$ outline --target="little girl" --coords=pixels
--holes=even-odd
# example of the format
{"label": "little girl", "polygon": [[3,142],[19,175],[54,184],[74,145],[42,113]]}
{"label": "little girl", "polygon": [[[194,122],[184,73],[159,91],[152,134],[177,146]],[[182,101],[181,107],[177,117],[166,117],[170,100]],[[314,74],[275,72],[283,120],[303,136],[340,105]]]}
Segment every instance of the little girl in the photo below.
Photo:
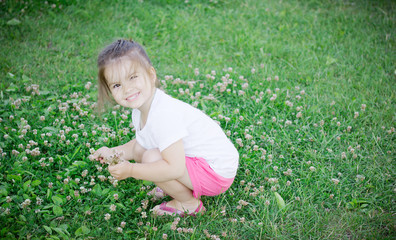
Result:
{"label": "little girl", "polygon": [[186,214],[191,215],[205,211],[200,196],[214,196],[225,192],[231,185],[236,174],[239,158],[238,152],[219,126],[209,117],[199,110],[186,103],[171,97],[158,88],[158,82],[156,72],[143,47],[134,41],[124,40],[119,40],[107,46],[98,56],[98,75],[99,89],[98,100],[99,106],[103,106],[104,102],[113,100],[120,105],[132,109],[132,122],[136,130],[136,138],[123,145],[112,148],[103,147],[97,150],[93,155],[95,159],[102,162],[115,151],[122,152],[124,160],[132,160],[136,162],[123,161],[116,165],[108,167],[110,174],[119,180],[131,177],[154,182],[158,187],[154,189],[156,195],[161,195],[162,191],[174,199],[163,203],[151,209],[155,215],[174,214],[182,216]]}

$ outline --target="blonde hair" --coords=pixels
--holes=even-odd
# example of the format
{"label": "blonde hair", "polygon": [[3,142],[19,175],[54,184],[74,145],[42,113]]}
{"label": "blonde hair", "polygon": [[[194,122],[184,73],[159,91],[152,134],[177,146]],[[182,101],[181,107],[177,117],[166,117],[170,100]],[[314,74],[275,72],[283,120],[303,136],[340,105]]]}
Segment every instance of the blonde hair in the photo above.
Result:
{"label": "blonde hair", "polygon": [[[131,40],[120,39],[114,42],[103,49],[100,53],[97,60],[98,68],[98,110],[102,111],[108,103],[114,103],[108,83],[108,79],[106,79],[105,74],[105,70],[108,66],[112,64],[121,62],[123,58],[127,58],[136,64],[141,66],[148,74],[153,66],[146,52],[142,46],[135,41]],[[156,78],[155,85],[157,87],[159,87],[159,82]]]}

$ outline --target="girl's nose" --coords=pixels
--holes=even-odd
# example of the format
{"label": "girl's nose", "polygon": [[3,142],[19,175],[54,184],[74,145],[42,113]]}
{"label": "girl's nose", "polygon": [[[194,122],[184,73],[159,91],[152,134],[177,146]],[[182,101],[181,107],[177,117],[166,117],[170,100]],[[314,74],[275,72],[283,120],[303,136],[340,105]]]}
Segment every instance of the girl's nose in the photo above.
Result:
{"label": "girl's nose", "polygon": [[127,82],[124,83],[124,87],[125,85],[124,90],[126,93],[130,93],[132,92],[134,87],[133,88],[133,84],[127,81]]}
{"label": "girl's nose", "polygon": [[124,93],[127,94],[133,93],[132,92],[132,88],[128,86],[127,85],[124,89]]}

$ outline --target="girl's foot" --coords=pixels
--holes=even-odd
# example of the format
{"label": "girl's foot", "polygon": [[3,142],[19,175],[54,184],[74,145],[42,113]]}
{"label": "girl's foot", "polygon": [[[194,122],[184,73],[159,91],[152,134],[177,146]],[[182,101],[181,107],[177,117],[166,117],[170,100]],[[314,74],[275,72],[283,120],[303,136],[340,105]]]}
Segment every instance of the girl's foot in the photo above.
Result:
{"label": "girl's foot", "polygon": [[198,213],[204,213],[206,210],[204,206],[203,205],[202,201],[197,199],[198,203],[192,204],[182,204],[178,201],[177,200],[173,200],[168,202],[164,202],[161,204],[156,206],[151,210],[154,214],[158,216],[169,215],[178,215],[182,217],[186,216],[187,215],[194,216]]}
{"label": "girl's foot", "polygon": [[164,198],[164,197],[168,195],[160,188],[159,187],[155,187],[155,188],[151,190],[151,191],[147,193],[148,196],[152,196],[154,201]]}

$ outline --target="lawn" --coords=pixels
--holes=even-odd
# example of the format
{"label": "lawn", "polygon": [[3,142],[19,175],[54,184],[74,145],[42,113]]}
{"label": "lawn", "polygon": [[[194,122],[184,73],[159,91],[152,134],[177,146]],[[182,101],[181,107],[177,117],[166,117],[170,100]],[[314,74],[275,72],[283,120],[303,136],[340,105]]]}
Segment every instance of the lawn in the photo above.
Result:
{"label": "lawn", "polygon": [[[395,202],[396,188],[396,126],[395,1],[289,0],[180,0],[100,1],[64,0],[32,1],[2,0],[0,4],[0,99],[0,238],[7,239],[303,239],[393,239],[396,234]],[[113,147],[128,141],[134,136],[130,110],[115,106],[101,117],[95,114],[97,55],[103,47],[118,38],[131,38],[144,45],[161,81],[161,88],[174,97],[196,106],[219,123],[240,152],[240,166],[234,184],[226,193],[215,197],[202,197],[207,211],[203,216],[180,218],[151,216],[150,209],[161,202],[146,196],[154,184],[133,179],[114,181],[104,166],[90,160],[89,155],[101,146]]]}

